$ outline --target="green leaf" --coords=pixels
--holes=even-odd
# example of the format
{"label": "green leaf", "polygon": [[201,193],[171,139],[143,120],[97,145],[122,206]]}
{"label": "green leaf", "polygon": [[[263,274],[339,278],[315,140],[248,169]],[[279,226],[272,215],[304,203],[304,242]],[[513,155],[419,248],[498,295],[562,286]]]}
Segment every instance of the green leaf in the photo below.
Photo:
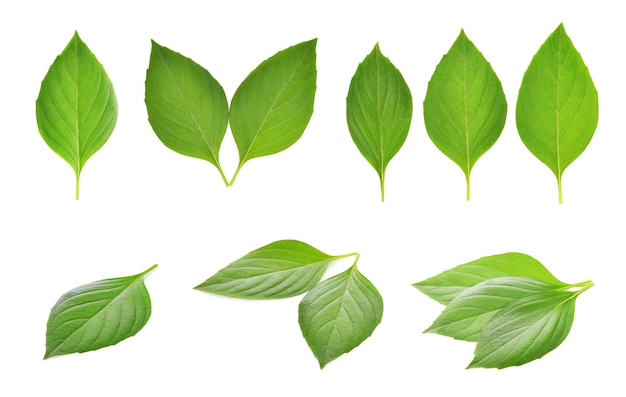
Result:
{"label": "green leaf", "polygon": [[44,359],[54,356],[95,350],[115,344],[134,335],[142,329],[149,319],[151,312],[151,305],[150,298],[143,281],[145,276],[158,265],[154,265],[144,272],[133,276],[101,280],[75,288],[61,296],[52,309],[47,322],[46,343],[46,351]]}
{"label": "green leaf", "polygon": [[219,150],[228,125],[228,103],[223,89],[210,73],[192,60],[152,41],[152,47],[145,85],[145,101],[151,126],[164,145],[180,154],[205,160],[216,166],[227,187],[228,183],[219,162]]}
{"label": "green leaf", "polygon": [[84,165],[91,156],[103,146],[113,131],[117,118],[118,107],[112,84],[104,69],[76,32],[63,51],[54,61],[42,82],[40,92],[36,102],[36,114],[39,131],[44,140],[52,150],[69,163],[75,172],[76,182],[76,199],[79,198],[80,175]]}
{"label": "green leaf", "polygon": [[239,298],[252,299],[275,299],[296,296],[311,290],[320,280],[331,261],[354,254],[338,256],[330,256],[305,243],[294,240],[283,240],[274,242],[251,252],[220,270],[214,275],[199,285],[195,289],[216,294]]}
{"label": "green leaf", "polygon": [[584,150],[592,138],[598,122],[598,95],[588,70],[581,57],[561,24],[548,38],[533,58],[523,78],[518,97],[516,112],[517,129],[523,142],[530,151],[534,155],[551,169],[557,178],[559,199],[562,204],[562,173]]}
{"label": "green leaf", "polygon": [[560,345],[567,336],[571,328],[573,322],[576,297],[585,290],[593,285],[589,282],[587,286],[580,290],[574,292],[568,291],[547,291],[537,292],[523,297],[510,303],[499,311],[485,326],[479,336],[475,351],[475,356],[468,368],[482,367],[487,368],[502,368],[521,365],[542,357]]}
{"label": "green leaf", "polygon": [[382,298],[374,286],[357,270],[356,263],[350,269],[322,282],[308,293],[299,304],[299,323],[305,339],[319,362],[321,368],[341,355],[350,351],[359,345],[370,336],[382,319],[383,307]]}
{"label": "green leaf", "polygon": [[460,265],[421,282],[412,284],[419,290],[433,299],[443,304],[447,305],[464,290],[489,279],[511,276],[518,277],[527,277],[558,286],[568,285],[558,280],[537,260],[527,255],[519,253],[506,253],[482,258]]}
{"label": "green leaf", "polygon": [[501,83],[491,66],[462,30],[457,39],[437,67],[429,83],[424,105],[424,120],[429,137],[438,148],[461,168],[466,178],[466,199],[470,199],[470,173],[477,160],[496,142],[502,131],[506,120],[507,105]]}
{"label": "green leaf", "polygon": [[231,186],[244,164],[251,159],[276,153],[287,149],[301,137],[312,115],[316,86],[316,39],[293,46],[277,53],[260,64],[241,84],[232,98],[230,112],[230,125],[239,153],[239,165],[231,181]]}
{"label": "green leaf", "polygon": [[379,175],[381,190],[381,197],[384,202],[384,184],[386,168],[389,162],[401,148],[407,137],[412,115],[412,98],[409,88],[398,69],[381,52],[377,43],[373,50],[358,67],[352,79],[347,98],[347,123],[353,141],[366,160],[372,165]]}
{"label": "green leaf", "polygon": [[553,291],[562,287],[525,277],[503,277],[490,279],[462,291],[455,299],[451,301],[441,314],[425,332],[435,333],[457,339],[475,342],[486,324],[497,312],[508,304],[536,292],[543,291]]}

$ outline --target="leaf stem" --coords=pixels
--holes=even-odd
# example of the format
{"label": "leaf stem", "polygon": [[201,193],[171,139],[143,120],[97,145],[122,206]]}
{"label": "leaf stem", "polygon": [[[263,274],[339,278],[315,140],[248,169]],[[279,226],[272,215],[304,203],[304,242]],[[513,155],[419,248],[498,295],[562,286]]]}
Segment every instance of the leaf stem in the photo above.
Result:
{"label": "leaf stem", "polygon": [[216,166],[224,183],[225,183],[226,187],[228,187],[230,186],[229,182],[226,177],[221,167],[218,162],[218,164],[216,164]]}
{"label": "leaf stem", "polygon": [[150,267],[150,268],[143,272],[138,275],[140,277],[146,276],[148,274],[158,267],[158,264],[154,264],[154,265]]}
{"label": "leaf stem", "polygon": [[380,175],[380,179],[381,197],[381,201],[384,202],[385,196],[384,192],[384,188],[385,172],[383,171]]}
{"label": "leaf stem", "polygon": [[466,175],[466,201],[470,201],[470,177],[469,173],[467,174]]}
{"label": "leaf stem", "polygon": [[230,186],[232,186],[240,171],[244,163],[245,162],[240,162],[237,168],[235,173],[232,178],[230,182]]}
{"label": "leaf stem", "polygon": [[79,200],[80,181],[80,174],[78,171],[76,174],[75,192],[75,200]]}
{"label": "leaf stem", "polygon": [[560,204],[563,204],[562,191],[562,186],[561,175],[557,176],[558,191],[559,201]]}

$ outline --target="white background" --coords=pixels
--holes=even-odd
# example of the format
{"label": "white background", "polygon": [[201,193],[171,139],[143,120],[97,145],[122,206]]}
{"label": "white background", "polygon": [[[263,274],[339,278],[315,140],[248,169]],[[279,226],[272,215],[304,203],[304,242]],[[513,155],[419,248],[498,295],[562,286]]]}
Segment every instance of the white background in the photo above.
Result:
{"label": "white background", "polygon": [[[264,396],[415,395],[519,396],[540,395],[624,395],[624,237],[626,186],[624,179],[624,27],[619,2],[533,1],[441,1],[437,2],[363,1],[194,1],[145,2],[27,1],[0,4],[0,281],[0,396],[44,395],[260,395]],[[151,39],[195,60],[210,71],[231,98],[239,83],[263,60],[288,46],[317,37],[318,86],[313,117],[302,138],[284,153],[247,162],[233,187],[226,188],[213,165],[177,154],[163,146],[149,126],[143,99]],[[473,357],[473,344],[423,332],[443,308],[410,285],[478,257],[511,251],[525,252],[539,259],[559,278],[570,283],[592,279],[596,286],[579,297],[572,332],[561,346],[538,361],[506,370],[464,369]],[[222,267],[265,243],[284,238],[301,239],[332,255],[360,251],[359,269],[377,286],[386,303],[382,323],[361,346],[320,370],[297,325],[298,298],[275,301],[249,301],[221,298],[191,289]],[[564,205],[558,205],[556,178],[523,145],[515,129],[514,108],[522,75],[541,44],[561,21],[586,62],[600,95],[600,122],[590,146],[564,174]],[[509,106],[507,122],[498,143],[476,164],[472,176],[472,202],[465,202],[464,174],[428,138],[423,124],[422,103],[430,76],[462,28],[490,62],[502,82]],[[99,59],[114,84],[119,104],[118,124],[107,144],[89,160],[82,174],[80,202],[74,200],[74,171],[41,140],[35,119],[35,99],[49,66],[76,31]],[[160,266],[145,280],[154,304],[151,320],[136,336],[106,349],[44,360],[46,319],[53,304],[67,290],[90,281],[139,273],[156,262]],[[386,203],[380,203],[377,175],[352,143],[345,119],[345,99],[352,74],[376,42],[403,74],[413,93],[414,114],[408,140],[387,169]],[[230,131],[224,140],[221,161],[229,178],[237,165],[236,149]],[[339,273],[351,264],[348,260],[332,265],[328,275]]]}

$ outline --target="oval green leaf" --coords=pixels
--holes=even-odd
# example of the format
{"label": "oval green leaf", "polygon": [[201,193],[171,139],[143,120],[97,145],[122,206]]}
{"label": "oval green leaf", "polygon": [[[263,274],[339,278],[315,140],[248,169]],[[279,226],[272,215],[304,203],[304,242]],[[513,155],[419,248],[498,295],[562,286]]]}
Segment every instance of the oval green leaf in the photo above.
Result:
{"label": "oval green leaf", "polygon": [[41,135],[50,148],[71,165],[75,173],[76,183],[76,199],[79,198],[80,175],[83,167],[89,158],[103,146],[113,131],[117,118],[118,108],[113,86],[103,67],[76,32],[63,51],[54,61],[42,82],[40,92],[36,102],[36,115],[38,127]]}
{"label": "oval green leaf", "polygon": [[372,165],[379,175],[382,201],[384,201],[384,186],[386,167],[403,145],[408,135],[412,114],[412,99],[410,90],[400,72],[382,53],[377,43],[373,50],[358,67],[351,81],[347,98],[347,123],[353,141],[366,160]]}
{"label": "oval green leaf", "polygon": [[169,148],[181,154],[205,160],[216,166],[224,182],[228,187],[228,182],[219,163],[219,150],[228,125],[228,102],[223,88],[208,71],[190,59],[152,41],[150,61],[146,76],[145,89],[145,101],[150,123],[158,138]]}
{"label": "oval green leaf", "polygon": [[518,97],[516,112],[517,129],[522,140],[531,153],[550,168],[557,178],[559,200],[562,204],[562,175],[567,166],[573,162],[584,150],[590,142],[598,122],[598,95],[588,70],[583,61],[581,56],[566,33],[562,23],[558,28],[551,34],[533,58],[523,78]]}
{"label": "oval green leaf", "polygon": [[286,149],[296,142],[302,135],[312,115],[316,88],[316,39],[291,46],[264,61],[254,70],[247,77],[240,85],[232,98],[230,112],[230,125],[239,153],[239,165],[231,181],[231,186],[244,164],[251,159],[276,153]]}
{"label": "oval green leaf", "polygon": [[435,145],[461,168],[466,178],[466,199],[470,200],[470,173],[477,160],[496,142],[502,131],[506,120],[507,104],[501,83],[490,64],[461,30],[457,39],[438,65],[429,83],[424,103],[424,120],[428,135]]}
{"label": "oval green leaf", "polygon": [[214,275],[199,285],[195,289],[216,294],[239,298],[252,299],[276,299],[296,296],[311,290],[320,280],[331,261],[347,256],[330,256],[303,242],[295,240],[281,240],[269,244],[251,252],[220,270]]}
{"label": "oval green leaf", "polygon": [[305,295],[299,306],[299,322],[304,337],[319,362],[321,368],[341,355],[350,351],[359,345],[372,334],[377,325],[381,322],[383,311],[383,301],[379,293],[372,283],[357,270],[355,264],[350,269],[322,282]]}
{"label": "oval green leaf", "polygon": [[144,272],[133,276],[101,280],[75,288],[61,296],[52,309],[47,322],[46,343],[46,351],[44,359],[54,356],[95,350],[115,344],[134,335],[142,329],[149,319],[151,312],[151,304],[149,295],[144,283],[144,277],[158,265],[154,265]]}
{"label": "oval green leaf", "polygon": [[567,285],[554,277],[540,262],[528,255],[519,253],[507,253],[480,258],[445,271],[424,281],[412,285],[431,298],[443,304],[447,305],[464,290],[489,279],[512,276],[517,277],[526,277],[563,287]]}

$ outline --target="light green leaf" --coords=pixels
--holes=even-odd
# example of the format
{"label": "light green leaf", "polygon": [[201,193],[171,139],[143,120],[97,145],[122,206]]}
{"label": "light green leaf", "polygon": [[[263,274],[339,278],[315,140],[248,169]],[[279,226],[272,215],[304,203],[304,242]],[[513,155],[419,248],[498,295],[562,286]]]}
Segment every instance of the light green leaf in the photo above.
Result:
{"label": "light green leaf", "polygon": [[464,290],[451,301],[441,314],[425,332],[435,333],[457,339],[475,342],[486,324],[497,312],[508,304],[532,293],[543,291],[553,291],[562,287],[525,277],[503,277],[487,280]]}
{"label": "light green leaf", "polygon": [[228,103],[223,89],[210,73],[192,60],[152,41],[152,47],[145,85],[145,101],[151,126],[164,145],[180,154],[205,160],[216,166],[224,182],[228,187],[228,182],[219,163],[219,150],[228,125]]}
{"label": "light green leaf", "polygon": [[251,252],[222,269],[195,288],[202,291],[239,298],[254,299],[272,299],[285,298],[302,294],[312,289],[320,280],[331,261],[354,254],[338,256],[330,256],[305,243],[294,240],[284,240],[274,242]]}
{"label": "light green leaf", "polygon": [[154,265],[144,272],[133,276],[101,280],[75,288],[61,296],[52,309],[47,322],[46,343],[46,351],[44,359],[54,356],[95,350],[115,344],[134,335],[142,329],[149,319],[151,312],[151,305],[150,298],[144,283],[144,277],[158,265]]}
{"label": "light green leaf", "polygon": [[239,153],[239,165],[231,181],[231,186],[244,164],[251,159],[276,153],[286,149],[296,142],[302,135],[312,115],[316,86],[316,39],[293,46],[277,53],[260,64],[241,84],[232,98],[230,112],[230,125]]}
{"label": "light green leaf", "polygon": [[562,200],[562,173],[584,150],[592,138],[598,122],[598,95],[588,70],[581,57],[561,24],[548,38],[533,58],[523,78],[518,97],[516,112],[517,129],[523,142],[532,153],[552,170],[557,179],[560,203]]}
{"label": "light green leaf", "polygon": [[319,362],[321,368],[341,355],[350,351],[359,345],[370,336],[382,319],[383,307],[382,298],[374,286],[357,270],[356,263],[350,269],[322,282],[305,295],[299,306],[299,323],[305,339]]}
{"label": "light green leaf", "polygon": [[457,39],[437,67],[429,83],[424,105],[424,120],[429,137],[438,148],[461,168],[466,178],[466,199],[470,199],[470,173],[477,160],[496,142],[502,131],[506,120],[507,104],[500,81],[491,66],[462,30]]}
{"label": "light green leaf", "polygon": [[575,304],[575,300],[580,293],[593,285],[590,281],[587,286],[577,291],[547,291],[537,292],[523,297],[510,303],[493,316],[479,335],[475,351],[475,356],[468,368],[482,367],[487,368],[502,368],[521,365],[542,357],[560,345],[567,336],[573,323]]}
{"label": "light green leaf", "polygon": [[112,84],[104,69],[76,32],[63,51],[54,61],[42,82],[40,92],[36,102],[36,114],[39,131],[44,140],[52,150],[69,163],[75,172],[76,182],[76,199],[79,198],[80,175],[84,165],[91,156],[103,146],[113,131],[117,118],[118,107]]}
{"label": "light green leaf", "polygon": [[419,290],[433,299],[443,304],[447,305],[464,290],[489,279],[511,276],[518,277],[527,277],[558,286],[564,286],[568,285],[558,280],[537,260],[527,255],[519,253],[506,253],[482,258],[460,265],[421,282],[412,284]]}
{"label": "light green leaf", "polygon": [[379,175],[381,190],[381,197],[384,202],[384,185],[386,168],[390,161],[401,148],[407,137],[412,115],[412,98],[409,88],[398,69],[381,52],[377,43],[373,50],[358,67],[352,79],[347,98],[347,120],[350,133],[355,144],[367,161],[372,165]]}

